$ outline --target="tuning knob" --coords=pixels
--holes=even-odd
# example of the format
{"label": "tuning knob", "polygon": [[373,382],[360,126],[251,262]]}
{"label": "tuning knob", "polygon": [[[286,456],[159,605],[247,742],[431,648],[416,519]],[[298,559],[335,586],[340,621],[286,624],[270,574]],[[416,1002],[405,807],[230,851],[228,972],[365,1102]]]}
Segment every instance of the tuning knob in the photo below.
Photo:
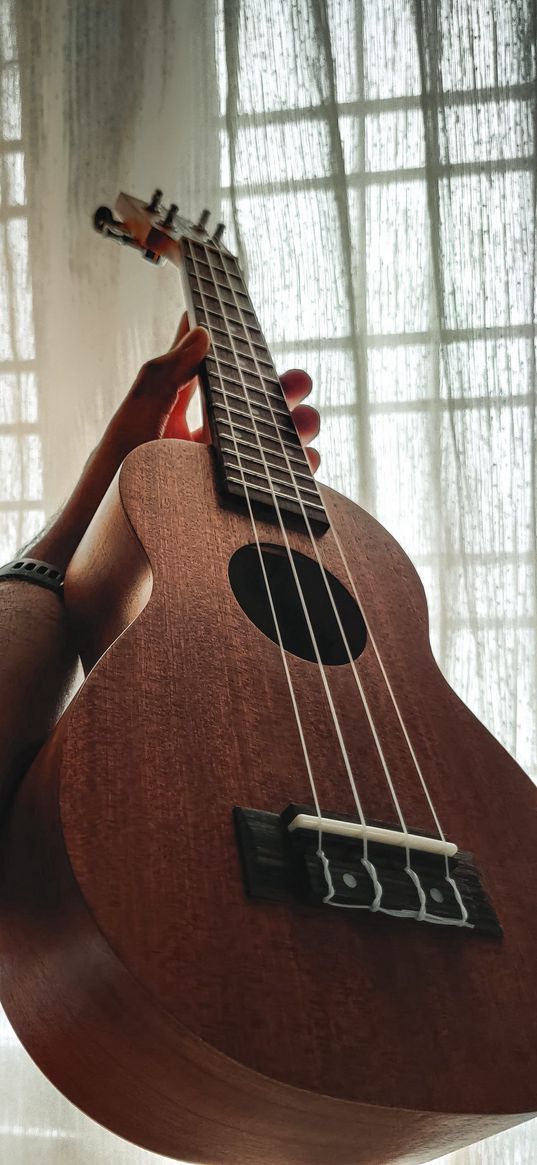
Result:
{"label": "tuning knob", "polygon": [[213,242],[218,243],[222,237],[225,230],[225,223],[218,223],[212,239]]}
{"label": "tuning knob", "polygon": [[167,214],[162,224],[162,226],[166,229],[174,230],[176,226],[176,216],[178,209],[178,205],[171,203]]}
{"label": "tuning knob", "polygon": [[210,217],[210,210],[204,209],[201,214],[198,222],[196,225],[196,229],[200,231],[204,231],[207,223]]}
{"label": "tuning knob", "polygon": [[148,212],[153,213],[157,213],[160,209],[160,204],[162,196],[162,192],[160,189],[156,189],[153,194],[150,202],[146,208]]}
{"label": "tuning knob", "polygon": [[101,233],[105,233],[107,229],[114,225],[117,225],[117,220],[115,220],[112,211],[107,206],[101,206],[96,211],[93,218],[94,228]]}

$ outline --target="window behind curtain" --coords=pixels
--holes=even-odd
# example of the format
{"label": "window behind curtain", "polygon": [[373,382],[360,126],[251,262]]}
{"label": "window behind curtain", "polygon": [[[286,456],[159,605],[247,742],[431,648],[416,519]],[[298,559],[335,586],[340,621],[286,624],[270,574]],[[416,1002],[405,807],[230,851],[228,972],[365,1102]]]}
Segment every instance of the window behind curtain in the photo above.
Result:
{"label": "window behind curtain", "polygon": [[[418,6],[396,0],[336,0],[263,6],[256,0],[221,0],[219,14],[222,173],[225,218],[239,229],[230,242],[241,247],[253,300],[280,368],[304,365],[314,378],[314,400],[322,410],[320,478],[366,505],[401,541],[420,572],[428,593],[433,645],[442,667],[459,692],[528,769],[537,763],[534,720],[535,612],[533,289],[534,58],[528,47],[529,8],[496,0],[443,1],[426,9],[432,28],[420,26]],[[432,35],[438,56],[436,93],[423,104],[420,50]]]}
{"label": "window behind curtain", "polygon": [[28,264],[28,241],[24,157],[21,124],[21,110],[14,15],[12,5],[4,1],[0,7],[0,378],[0,560],[5,561],[43,525],[41,446],[39,432],[39,406],[34,365],[34,339],[31,280]]}

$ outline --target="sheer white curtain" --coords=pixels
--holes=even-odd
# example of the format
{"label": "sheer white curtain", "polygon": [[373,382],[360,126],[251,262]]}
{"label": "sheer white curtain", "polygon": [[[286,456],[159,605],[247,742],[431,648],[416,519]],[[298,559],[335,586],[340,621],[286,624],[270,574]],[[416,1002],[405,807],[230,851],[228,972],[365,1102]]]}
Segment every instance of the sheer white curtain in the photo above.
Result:
{"label": "sheer white curtain", "polygon": [[[4,561],[61,501],[103,424],[144,358],[168,341],[180,307],[174,272],[153,270],[93,235],[90,212],[122,187],[145,195],[157,184],[192,217],[204,203],[226,219],[248,274],[253,299],[281,368],[297,365],[309,369],[322,415],[320,477],[370,507],[410,552],[428,590],[434,648],[449,681],[527,770],[536,773],[535,690],[535,14],[532,0],[213,0],[157,0],[150,7],[140,0],[0,0],[1,65],[0,468],[0,536]],[[156,1161],[97,1128],[58,1096],[34,1068],[4,1023],[0,1033],[0,1136],[10,1163]],[[537,1134],[532,1123],[444,1160],[463,1165],[528,1165],[536,1156]]]}

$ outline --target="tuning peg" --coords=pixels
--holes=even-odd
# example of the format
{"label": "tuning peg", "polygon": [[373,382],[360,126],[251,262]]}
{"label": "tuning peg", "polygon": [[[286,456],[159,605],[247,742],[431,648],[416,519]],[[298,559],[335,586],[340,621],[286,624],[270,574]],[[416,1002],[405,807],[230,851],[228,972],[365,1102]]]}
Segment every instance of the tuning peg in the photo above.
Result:
{"label": "tuning peg", "polygon": [[120,244],[125,245],[132,246],[139,249],[139,245],[122,221],[115,218],[113,212],[108,207],[100,206],[94,214],[93,219],[94,228],[105,237],[110,238]]}
{"label": "tuning peg", "polygon": [[150,202],[147,206],[146,210],[151,213],[157,213],[160,209],[160,204],[162,196],[162,191],[159,189],[155,189]]}
{"label": "tuning peg", "polygon": [[225,230],[225,223],[218,223],[212,239],[213,242],[218,243],[222,237]]}
{"label": "tuning peg", "polygon": [[204,231],[207,223],[210,217],[210,210],[204,209],[201,214],[200,218],[196,226],[196,230]]}
{"label": "tuning peg", "polygon": [[96,211],[93,219],[94,227],[99,233],[104,233],[108,230],[106,229],[118,224],[114,217],[111,209],[105,206],[101,206]]}
{"label": "tuning peg", "polygon": [[171,203],[168,212],[162,224],[162,226],[166,229],[174,230],[176,226],[176,214],[178,210],[178,205]]}

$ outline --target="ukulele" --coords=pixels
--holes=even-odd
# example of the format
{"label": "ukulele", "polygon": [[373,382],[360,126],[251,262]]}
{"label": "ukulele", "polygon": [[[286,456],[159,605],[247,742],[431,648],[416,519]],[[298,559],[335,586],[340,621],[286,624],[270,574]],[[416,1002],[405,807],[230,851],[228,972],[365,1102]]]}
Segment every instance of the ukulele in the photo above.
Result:
{"label": "ukulele", "polygon": [[181,270],[191,321],[207,327],[212,343],[200,376],[212,433],[211,446],[176,440],[151,441],[129,453],[74,556],[65,583],[66,606],[78,635],[87,678],[21,784],[3,840],[0,879],[0,991],[9,1020],[33,1059],[63,1095],[109,1130],[155,1153],[213,1165],[380,1165],[425,1161],[523,1121],[537,1112],[536,929],[531,907],[537,888],[537,791],[522,770],[451,690],[430,653],[425,593],[415,570],[397,542],[363,509],[312,476],[236,259],[223,244],[220,227],[209,237],[205,212],[197,226],[161,209],[158,191],[149,204],[121,194],[114,213],[101,207],[95,221],[101,231]]}

